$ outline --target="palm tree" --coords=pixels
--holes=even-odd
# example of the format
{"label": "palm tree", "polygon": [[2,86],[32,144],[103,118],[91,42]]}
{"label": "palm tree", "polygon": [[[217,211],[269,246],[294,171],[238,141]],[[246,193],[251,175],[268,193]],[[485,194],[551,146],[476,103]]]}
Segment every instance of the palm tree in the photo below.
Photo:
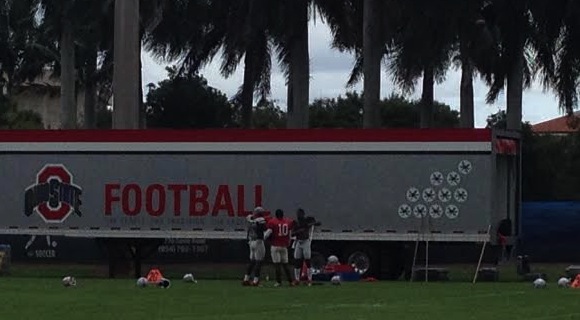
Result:
{"label": "palm tree", "polygon": [[486,7],[485,1],[479,0],[472,0],[468,1],[459,1],[459,3],[451,3],[450,14],[448,18],[456,32],[457,41],[454,61],[461,69],[460,98],[460,127],[467,128],[474,128],[474,105],[475,107],[473,84],[474,77],[478,72],[481,74],[488,74],[497,60],[498,54],[498,50],[494,36],[494,26],[490,24],[485,20],[484,11]]}
{"label": "palm tree", "polygon": [[[2,12],[8,13],[2,20],[9,24],[7,28],[1,28],[12,42],[13,50],[10,56],[14,58],[11,62],[6,60],[2,63],[4,73],[8,75],[10,87],[23,80],[33,80],[46,72],[47,67],[52,66],[52,74],[61,75],[61,114],[62,128],[76,128],[77,102],[76,104],[77,86],[85,87],[85,127],[93,127],[86,123],[94,123],[94,112],[96,100],[97,82],[107,78],[101,76],[97,66],[101,38],[105,35],[100,31],[108,24],[99,13],[105,9],[102,5],[108,6],[106,2],[96,0],[88,1],[71,1],[61,2],[26,0],[22,1],[8,1],[3,4],[10,4],[10,9]],[[101,62],[101,69],[110,64]]]}
{"label": "palm tree", "polygon": [[60,57],[56,58],[54,72],[60,73],[61,91],[61,122],[63,128],[77,128],[77,88],[83,87],[85,91],[84,112],[84,119],[83,128],[95,128],[95,112],[97,101],[97,93],[101,84],[106,84],[110,82],[110,73],[112,49],[113,0],[102,1],[96,0],[69,0],[57,2],[45,0],[41,0],[40,5],[42,9],[42,28],[46,35],[59,45],[60,51]]}
{"label": "palm tree", "polygon": [[[434,33],[425,26],[410,26],[409,15],[418,14],[418,18],[413,23],[430,23],[441,30],[446,30],[446,45],[456,65],[462,68],[461,94],[462,126],[473,127],[473,78],[477,70],[488,74],[497,54],[492,26],[488,25],[482,14],[483,0],[459,1],[455,2],[443,1],[434,3],[440,8],[427,10],[444,16],[444,19],[432,17],[425,19],[424,10],[414,10],[424,8],[425,4],[414,2],[414,6],[405,9],[404,5],[410,5],[401,0],[381,1],[381,6],[368,11],[380,12],[379,28],[380,40],[367,41],[367,45],[374,45],[378,48],[369,49],[363,45],[364,29],[359,27],[365,23],[364,12],[371,13],[363,9],[364,0],[350,0],[350,28],[339,30],[332,45],[341,51],[354,53],[356,62],[347,85],[351,86],[359,82],[364,72],[364,66],[368,67],[370,73],[380,69],[380,61],[377,57],[373,63],[365,62],[364,52],[381,50],[381,59],[386,55],[390,57],[391,72],[397,75],[396,56],[402,63],[403,57],[399,55],[403,49],[401,41],[407,37],[408,46],[413,37],[418,37],[415,42],[419,45],[425,42],[420,38],[422,31],[429,35],[427,39],[433,39]],[[425,105],[430,105],[432,95],[430,71],[418,66],[415,71],[405,74],[402,69],[399,75],[415,80],[421,77],[426,72],[429,77],[424,77],[425,85],[422,96]],[[375,81],[365,81],[365,93],[380,87],[380,79],[375,75]],[[421,54],[424,49],[410,50],[415,56],[407,63],[419,62],[417,55],[427,53],[435,48],[431,47]],[[397,79],[405,92],[414,88],[415,81],[404,81]],[[373,103],[366,103],[365,114],[370,114],[374,111],[368,111]],[[366,117],[366,128],[371,126],[372,117]],[[439,70],[444,75],[444,67]],[[369,95],[376,97],[378,92]],[[413,30],[420,30],[414,35]],[[429,116],[424,112],[424,118]],[[441,36],[441,32],[434,35]]]}
{"label": "palm tree", "polygon": [[315,13],[320,13],[323,20],[327,22],[334,36],[338,37],[343,30],[348,24],[348,17],[350,1],[346,0],[280,0],[277,10],[277,23],[274,29],[274,39],[278,52],[278,59],[287,79],[288,91],[288,128],[307,128],[309,121],[309,109],[310,63],[308,41],[308,22]]}
{"label": "palm tree", "polygon": [[473,81],[475,73],[489,74],[497,61],[498,51],[494,36],[494,25],[486,20],[484,14],[485,4],[482,0],[454,1],[418,1],[412,6],[407,2],[397,4],[401,7],[400,14],[394,20],[398,19],[390,67],[396,81],[405,92],[412,89],[417,78],[422,74],[422,94],[421,127],[428,127],[432,125],[433,97],[433,84],[443,80],[451,62],[461,67],[460,102],[461,119],[460,126],[470,128],[474,127],[474,104]]}
{"label": "palm tree", "polygon": [[150,30],[155,28],[161,21],[165,7],[169,5],[172,1],[160,0],[115,0],[114,13],[114,55],[115,59],[113,77],[114,104],[113,117],[113,128],[122,129],[137,129],[146,127],[144,104],[143,104],[141,49],[142,41]]}
{"label": "palm tree", "polygon": [[140,56],[141,49],[140,34],[140,19],[139,0],[115,0],[115,36],[114,55],[115,59],[114,70],[114,94],[113,129],[136,129],[140,128],[140,109],[141,103],[139,100],[141,83],[140,82],[141,75]]}
{"label": "palm tree", "polygon": [[[217,55],[219,48],[222,52],[221,74],[227,77],[231,76],[237,69],[240,63],[244,60],[244,79],[239,92],[234,100],[241,102],[241,126],[248,128],[252,126],[252,114],[254,98],[254,93],[258,93],[264,100],[270,93],[271,51],[271,37],[269,29],[272,23],[273,6],[276,2],[265,0],[217,0],[210,3],[198,2],[187,2],[184,7],[179,7],[179,3],[174,3],[170,8],[166,8],[166,16],[162,22],[147,35],[146,42],[147,48],[153,52],[156,57],[170,62],[182,57],[182,63],[181,72],[195,73]],[[180,12],[203,12],[204,15],[180,28],[175,37],[175,28],[185,20],[194,20],[188,15],[180,16]]]}
{"label": "palm tree", "polygon": [[72,129],[77,127],[76,88],[75,53],[75,35],[79,20],[75,15],[82,10],[80,1],[76,0],[51,1],[47,0],[41,0],[40,5],[43,11],[43,28],[49,34],[53,35],[58,43],[60,55],[58,61],[58,65],[60,73],[60,88],[61,92],[60,96],[61,110],[60,116],[62,129]]}
{"label": "palm tree", "polygon": [[487,98],[488,103],[494,103],[503,89],[507,88],[506,100],[507,108],[507,130],[520,130],[522,115],[522,98],[523,90],[530,86],[532,78],[532,64],[528,57],[530,37],[533,31],[531,23],[532,19],[529,8],[531,0],[492,0],[486,11],[487,20],[496,25],[499,31],[499,45],[500,51],[499,60],[495,65],[492,72],[486,76],[486,80],[490,87]]}
{"label": "palm tree", "polygon": [[55,54],[56,50],[54,43],[42,31],[35,18],[38,8],[37,4],[35,0],[21,0],[17,1],[0,1],[0,95],[3,94],[3,86],[10,97],[13,87],[24,81],[32,81],[42,74],[47,64],[57,58]]}
{"label": "palm tree", "polygon": [[182,73],[186,72],[195,73],[212,61],[222,46],[226,31],[226,26],[231,0],[214,0],[210,5],[209,1],[170,1],[164,5],[160,22],[153,28],[149,28],[144,36],[145,49],[151,53],[156,58],[164,62],[171,62],[180,61],[180,67],[178,72]]}
{"label": "palm tree", "polygon": [[553,88],[558,94],[561,109],[571,114],[577,105],[578,97],[578,86],[580,78],[580,47],[577,43],[580,38],[580,28],[577,22],[580,17],[580,5],[577,1],[569,0],[556,0],[548,2],[543,0],[492,0],[486,11],[486,20],[495,25],[499,32],[498,42],[500,50],[500,60],[486,77],[491,88],[488,94],[488,101],[495,101],[502,90],[507,86],[507,130],[521,130],[522,108],[522,90],[529,86],[534,76],[540,71],[544,86]]}
{"label": "palm tree", "polygon": [[364,0],[363,35],[363,48],[364,90],[364,102],[363,125],[366,128],[380,127],[380,116],[379,112],[381,75],[381,62],[384,55],[383,46],[381,42],[382,38],[381,32],[382,30],[381,26],[382,0]]}
{"label": "palm tree", "polygon": [[61,129],[72,129],[76,128],[77,121],[76,86],[75,63],[75,49],[73,24],[70,21],[71,17],[63,14],[60,46],[61,76],[60,74],[61,102]]}
{"label": "palm tree", "polygon": [[308,43],[308,23],[310,16],[310,0],[280,0],[276,13],[278,17],[278,23],[275,27],[275,40],[278,51],[278,58],[287,78],[288,93],[287,114],[287,128],[304,128],[308,127],[308,120],[309,114],[308,110],[309,100],[310,76],[310,63]]}
{"label": "palm tree", "polygon": [[222,48],[223,52],[221,72],[224,76],[229,77],[235,72],[243,57],[244,63],[244,76],[243,83],[235,100],[239,100],[241,104],[241,126],[247,128],[252,126],[252,115],[254,100],[254,93],[258,93],[261,100],[266,100],[272,91],[270,87],[272,39],[270,30],[273,22],[272,15],[267,13],[273,11],[275,2],[268,0],[251,0],[239,1],[234,0],[229,6],[226,30]]}
{"label": "palm tree", "polygon": [[101,107],[102,102],[98,99],[99,92],[103,93],[103,89],[112,85],[113,51],[114,7],[112,0],[103,1],[101,0],[90,0],[83,3],[82,10],[74,14],[76,20],[83,23],[77,23],[75,29],[75,41],[77,80],[78,87],[84,89],[84,99],[83,108],[84,120],[82,126],[86,129],[92,129],[96,127],[96,116],[97,106]]}
{"label": "palm tree", "polygon": [[104,1],[97,0],[92,3],[93,8],[91,17],[87,17],[88,25],[82,32],[84,45],[82,45],[80,55],[80,63],[81,79],[85,89],[84,116],[84,129],[92,129],[96,128],[96,116],[97,108],[102,108],[106,106],[112,93],[108,88],[112,86],[113,77],[114,25],[114,3],[112,0]]}
{"label": "palm tree", "polygon": [[353,53],[355,57],[355,63],[346,87],[351,87],[363,79],[364,92],[363,127],[370,128],[380,126],[380,109],[379,111],[381,79],[380,74],[382,62],[392,43],[397,24],[394,14],[398,11],[396,0],[377,1],[373,0],[347,0],[343,10],[348,17],[345,21],[334,24],[333,41],[332,46],[340,51]]}
{"label": "palm tree", "polygon": [[530,11],[533,18],[531,44],[536,52],[536,60],[535,71],[540,71],[545,88],[552,88],[556,93],[559,99],[560,109],[571,116],[578,104],[578,87],[580,83],[580,48],[578,44],[580,39],[580,26],[578,22],[580,18],[580,3],[572,0],[556,0],[548,2],[538,0],[530,2]]}
{"label": "palm tree", "polygon": [[400,26],[395,35],[389,69],[397,85],[405,92],[412,92],[418,79],[422,76],[422,85],[420,125],[423,129],[433,126],[434,83],[443,81],[452,60],[453,49],[455,44],[455,30],[453,24],[448,21],[449,8],[445,6],[443,1],[417,0],[411,4],[406,1],[398,1],[399,13],[395,18]]}
{"label": "palm tree", "polygon": [[[289,115],[288,126],[292,128],[308,127],[309,78],[308,21],[313,10],[312,0],[291,1],[287,0],[276,1],[256,0],[215,0],[210,2],[200,1],[177,2],[171,5],[174,9],[165,9],[171,18],[165,18],[146,38],[146,48],[154,53],[157,58],[163,58],[166,62],[181,59],[181,71],[196,72],[215,57],[221,48],[223,53],[221,71],[224,76],[230,76],[244,59],[244,81],[236,98],[242,103],[242,125],[246,127],[250,125],[254,93],[258,93],[261,99],[266,98],[270,92],[271,51],[274,45],[278,51],[278,58],[288,80],[288,103]],[[346,1],[316,0],[315,2],[323,17],[333,24],[346,19],[339,15]]]}

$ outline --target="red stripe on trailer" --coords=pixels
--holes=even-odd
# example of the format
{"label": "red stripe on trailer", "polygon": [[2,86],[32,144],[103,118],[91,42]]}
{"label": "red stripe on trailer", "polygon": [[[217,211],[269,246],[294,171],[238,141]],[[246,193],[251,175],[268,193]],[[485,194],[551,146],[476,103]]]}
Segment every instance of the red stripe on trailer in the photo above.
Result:
{"label": "red stripe on trailer", "polygon": [[497,139],[495,142],[495,152],[498,154],[516,155],[518,152],[517,148],[517,144],[515,140],[507,139]]}
{"label": "red stripe on trailer", "polygon": [[490,142],[492,138],[492,132],[488,129],[289,129],[267,130],[217,129],[209,129],[207,130],[12,130],[0,131],[0,142],[113,142],[251,142]]}

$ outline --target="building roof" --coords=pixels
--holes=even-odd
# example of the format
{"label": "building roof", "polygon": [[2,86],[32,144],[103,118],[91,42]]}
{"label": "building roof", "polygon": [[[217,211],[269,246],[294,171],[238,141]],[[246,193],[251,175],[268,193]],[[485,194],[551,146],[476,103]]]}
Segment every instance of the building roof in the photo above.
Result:
{"label": "building roof", "polygon": [[578,131],[578,127],[575,125],[580,119],[580,112],[576,112],[572,117],[568,116],[568,115],[549,120],[536,124],[532,126],[532,131],[536,133],[564,134],[571,133]]}

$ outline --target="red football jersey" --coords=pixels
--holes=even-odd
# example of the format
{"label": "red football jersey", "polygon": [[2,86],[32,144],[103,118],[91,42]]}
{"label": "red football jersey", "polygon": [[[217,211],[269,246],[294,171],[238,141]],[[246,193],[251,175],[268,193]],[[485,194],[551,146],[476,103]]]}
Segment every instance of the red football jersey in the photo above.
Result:
{"label": "red football jersey", "polygon": [[272,230],[271,239],[271,245],[279,247],[289,247],[290,245],[291,232],[293,224],[293,220],[285,218],[280,219],[276,218],[273,218],[268,221],[267,226],[268,229]]}

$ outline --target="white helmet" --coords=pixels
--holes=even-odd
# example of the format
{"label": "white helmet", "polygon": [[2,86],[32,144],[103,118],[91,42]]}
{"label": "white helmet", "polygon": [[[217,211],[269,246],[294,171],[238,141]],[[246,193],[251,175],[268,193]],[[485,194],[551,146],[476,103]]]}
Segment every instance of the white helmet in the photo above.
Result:
{"label": "white helmet", "polygon": [[144,277],[140,277],[137,281],[137,286],[142,287],[146,287],[148,283],[148,280]]}
{"label": "white helmet", "polygon": [[261,213],[265,212],[265,209],[263,207],[257,206],[259,207],[254,208],[253,212],[256,213]]}
{"label": "white helmet", "polygon": [[331,283],[334,285],[340,285],[341,283],[341,277],[338,275],[334,275],[331,279]]}
{"label": "white helmet", "polygon": [[545,280],[541,278],[537,278],[533,283],[533,284],[535,288],[545,288],[546,286],[546,282]]}
{"label": "white helmet", "polygon": [[567,277],[563,277],[558,280],[558,286],[563,287],[569,287],[570,285],[570,279],[566,278]]}
{"label": "white helmet", "polygon": [[327,262],[327,263],[331,264],[335,264],[339,263],[339,260],[337,256],[333,255],[332,255],[328,257]]}
{"label": "white helmet", "polygon": [[196,281],[191,273],[189,273],[184,275],[183,280],[186,282],[192,282],[196,283],[198,281]]}
{"label": "white helmet", "polygon": [[66,287],[76,286],[76,279],[74,277],[70,276],[67,276],[62,279],[62,284]]}

